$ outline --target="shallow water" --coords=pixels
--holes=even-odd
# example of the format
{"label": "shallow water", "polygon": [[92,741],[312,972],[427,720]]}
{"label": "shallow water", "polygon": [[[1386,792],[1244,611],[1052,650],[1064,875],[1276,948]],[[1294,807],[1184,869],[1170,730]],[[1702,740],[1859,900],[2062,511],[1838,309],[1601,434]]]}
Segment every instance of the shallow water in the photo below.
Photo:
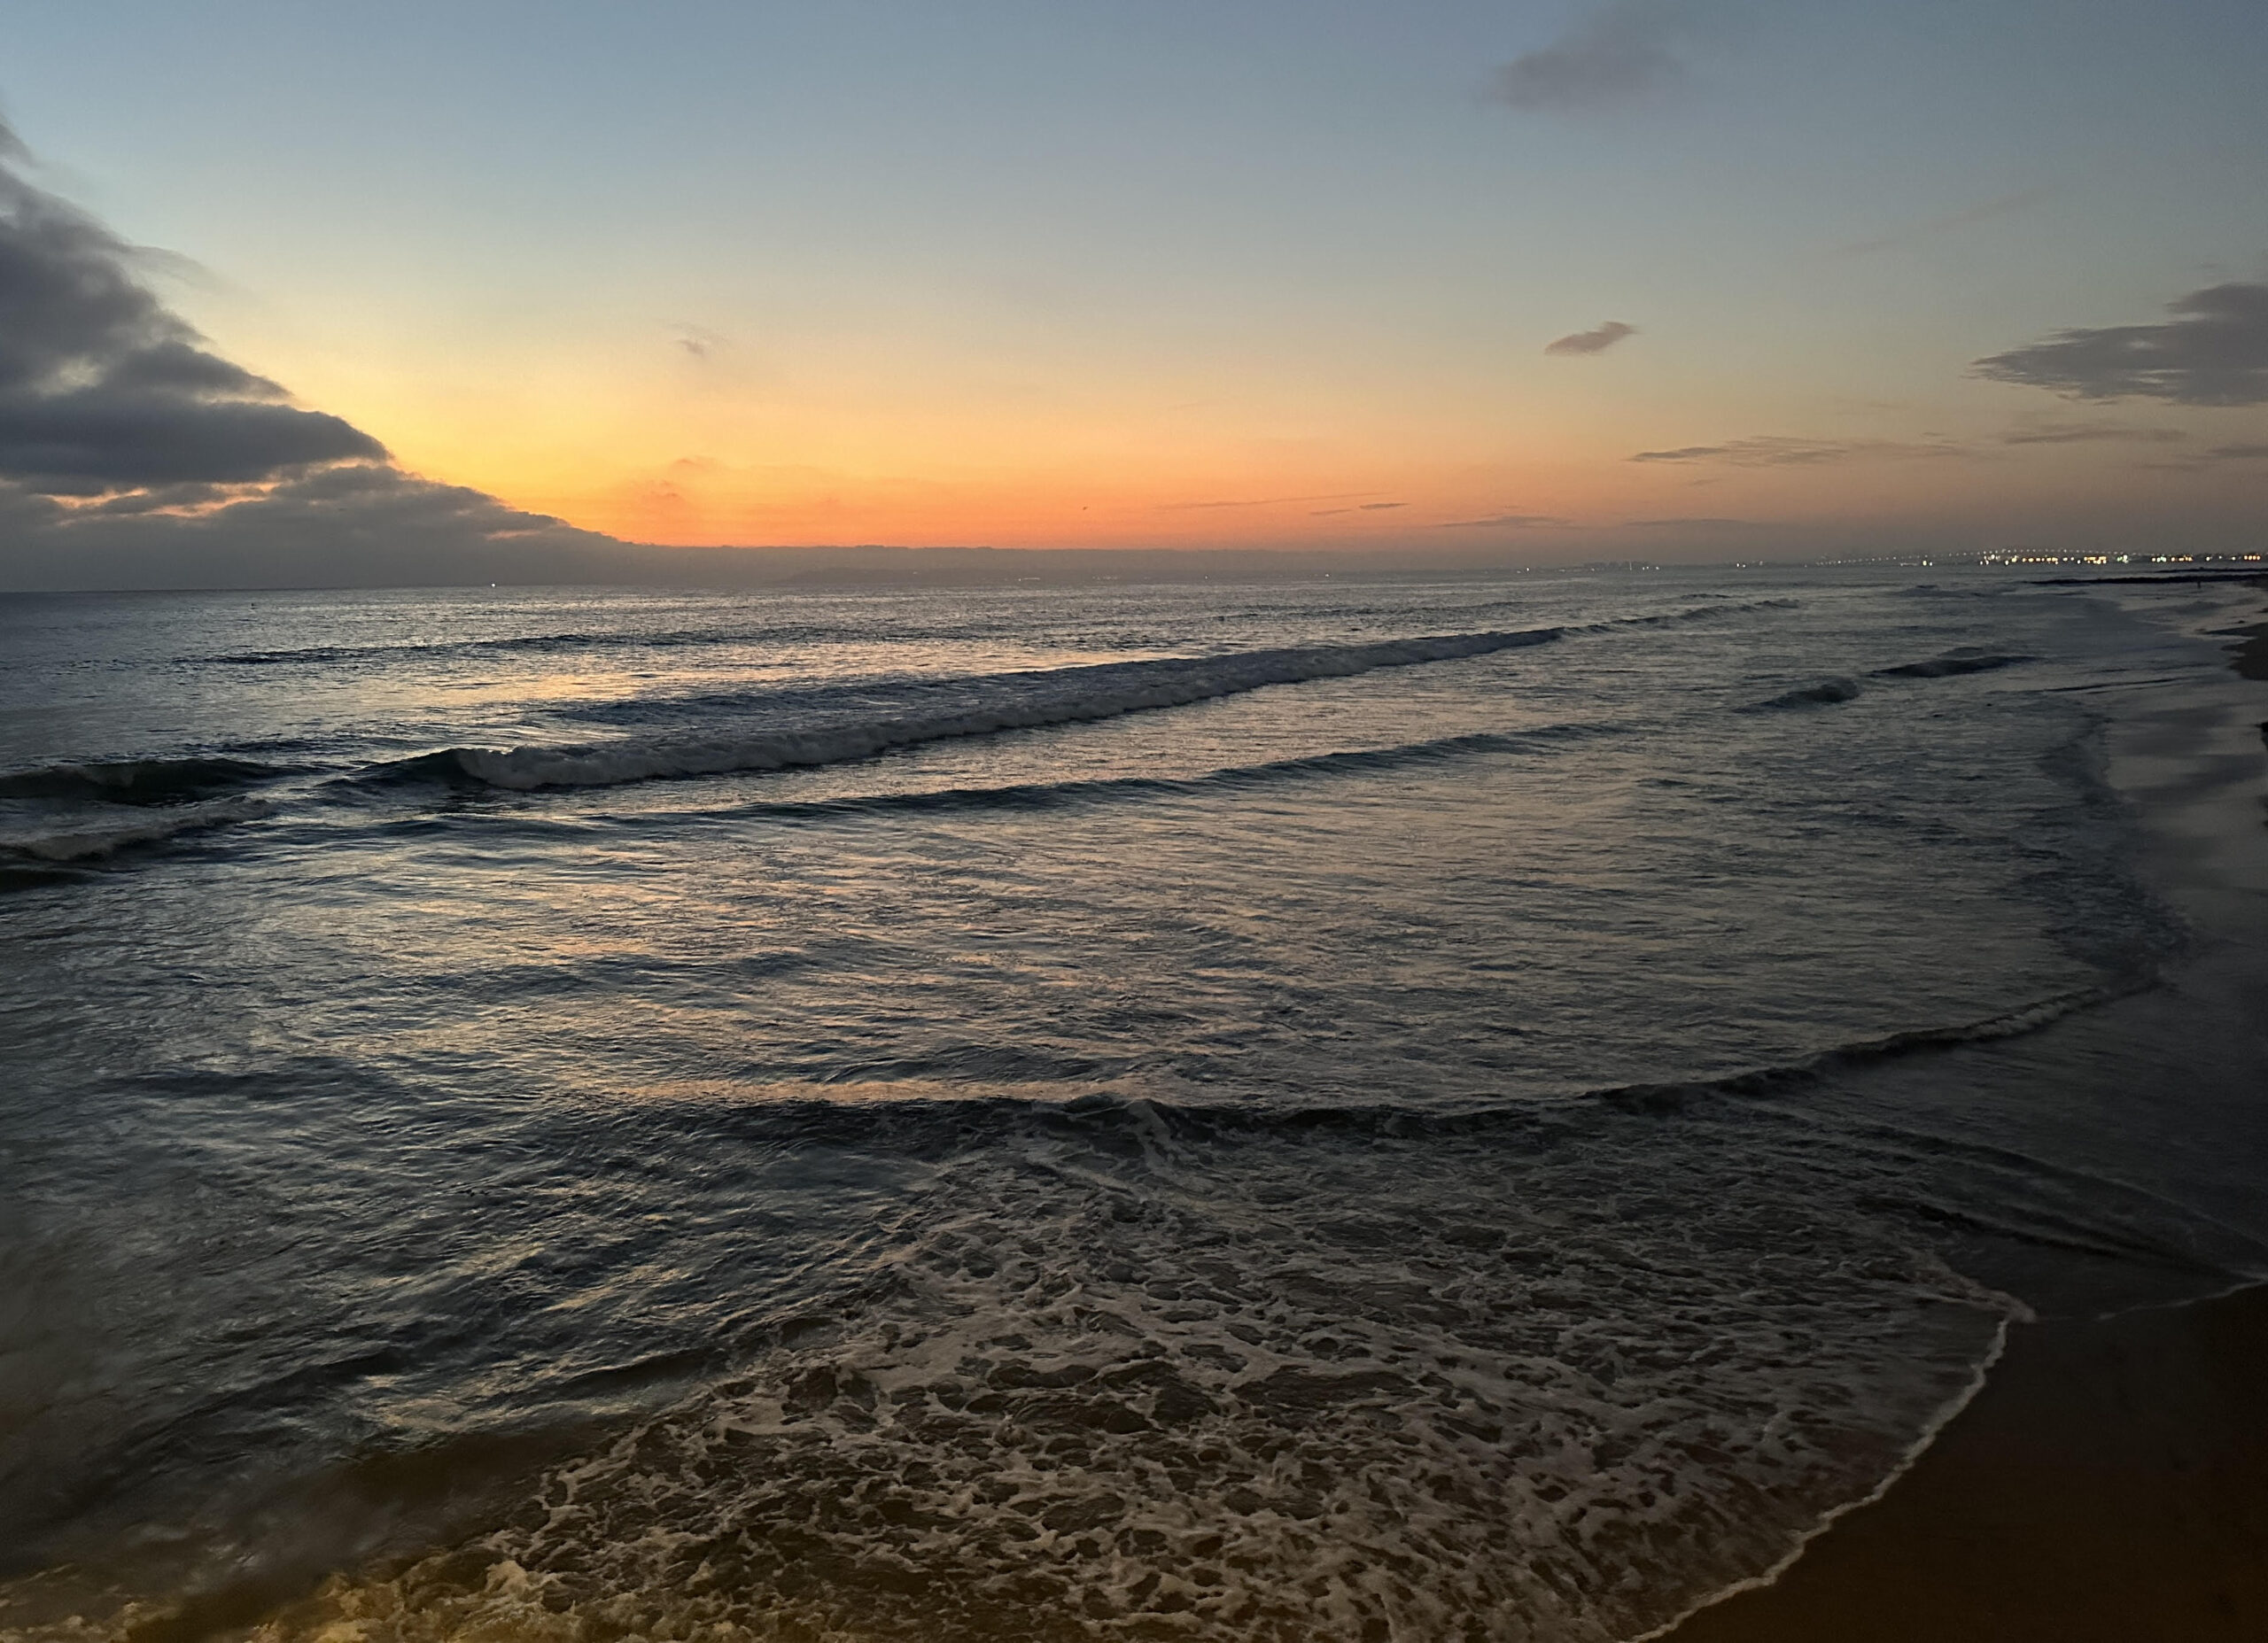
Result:
{"label": "shallow water", "polygon": [[[1829,1508],[1869,1489],[1969,1386],[2017,1290],[2037,1298],[2173,1291],[2268,1267],[2235,991],[2197,981],[2198,930],[2143,862],[2148,818],[2106,779],[2120,704],[2221,689],[2218,648],[2185,632],[2230,593],[2039,588],[1991,572],[1522,575],[1495,583],[732,595],[505,591],[0,601],[0,1047],[9,1203],[0,1212],[0,1617],[30,1635],[514,1635],[1623,1639],[1775,1560]],[[2193,1057],[2179,1099],[2117,1068],[2163,1039]]]}

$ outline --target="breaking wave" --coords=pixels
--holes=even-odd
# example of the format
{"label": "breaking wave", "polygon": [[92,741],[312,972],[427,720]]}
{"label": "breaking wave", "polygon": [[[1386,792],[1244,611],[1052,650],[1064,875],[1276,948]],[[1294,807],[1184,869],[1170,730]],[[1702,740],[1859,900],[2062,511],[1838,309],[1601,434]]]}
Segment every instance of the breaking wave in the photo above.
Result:
{"label": "breaking wave", "polygon": [[[1467,1115],[1200,1109],[1096,1091],[1068,1102],[757,1102],[726,1114],[689,1100],[672,1117],[736,1147],[829,1138],[939,1161],[936,1200],[904,1205],[901,1237],[851,1294],[753,1321],[739,1368],[547,1476],[493,1531],[447,1551],[335,1578],[268,1619],[267,1643],[349,1635],[407,1643],[483,1633],[568,1641],[592,1634],[1027,1643],[1113,1637],[1280,1642],[1398,1637],[1612,1643],[1691,1608],[1735,1570],[1775,1565],[1833,1507],[1875,1489],[1975,1386],[2008,1305],[1943,1268],[1884,1222],[1852,1221],[1830,1198],[1759,1201],[1728,1184],[1767,1164],[1745,1133],[1649,1169],[1671,1129],[1609,1108],[1499,1108]],[[1539,1207],[1516,1184],[1538,1160],[1589,1179],[1590,1193]]]}
{"label": "breaking wave", "polygon": [[[1691,1126],[1596,1102],[1506,1104],[1465,1113],[1192,1106],[1093,1089],[1069,1100],[661,1099],[645,1110],[647,1146],[721,1159],[835,1143],[936,1165],[929,1185],[877,1210],[887,1252],[821,1292],[750,1311],[696,1387],[530,1478],[478,1525],[369,1562],[334,1545],[291,1562],[269,1523],[179,1608],[136,1608],[113,1630],[76,1623],[21,1637],[165,1639],[248,1627],[261,1643],[427,1643],[479,1634],[567,1643],[596,1636],[945,1643],[1065,1643],[1099,1637],[1273,1643],[1400,1637],[1609,1643],[1665,1624],[1746,1570],[1777,1567],[1834,1512],[1877,1491],[1975,1390],[2014,1303],[1955,1275],[1902,1232],[1899,1207],[1852,1218],[1847,1195],[1880,1192],[1890,1151],[1821,1158],[1799,1122]],[[2031,1031],[2077,1004],[2059,998],[1988,1021],[1829,1050],[1852,1058]],[[1540,1198],[1520,1189],[1534,1167],[1578,1190]],[[2003,1236],[2054,1237],[2052,1222],[2012,1213]],[[1759,1171],[1811,1190],[1758,1195]]]}
{"label": "breaking wave", "polygon": [[566,747],[453,748],[377,767],[363,780],[470,782],[513,791],[620,785],[638,781],[833,764],[936,740],[1110,718],[1134,712],[1177,707],[1259,689],[1486,655],[1551,642],[1566,630],[1550,628],[1412,638],[1367,644],[1293,647],[1196,658],[1130,663],[1003,675],[928,687],[897,710],[837,717],[797,726],[751,725],[706,736]]}

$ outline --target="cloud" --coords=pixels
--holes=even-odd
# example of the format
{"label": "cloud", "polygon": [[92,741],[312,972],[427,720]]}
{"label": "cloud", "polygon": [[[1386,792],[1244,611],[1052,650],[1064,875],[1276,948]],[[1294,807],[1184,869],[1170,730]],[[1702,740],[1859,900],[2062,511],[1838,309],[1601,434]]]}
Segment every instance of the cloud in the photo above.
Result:
{"label": "cloud", "polygon": [[2222,460],[2244,460],[2268,459],[2268,443],[2238,443],[2214,447],[2207,454],[2213,458]]}
{"label": "cloud", "polygon": [[1774,522],[1719,516],[1667,516],[1629,520],[1625,524],[1632,528],[1701,531],[1749,531],[1775,528]]}
{"label": "cloud", "polygon": [[1445,522],[1441,528],[1455,529],[1480,528],[1528,529],[1581,529],[1576,522],[1559,516],[1509,513],[1482,518]]}
{"label": "cloud", "polygon": [[2010,431],[2000,436],[2000,444],[2016,446],[2131,442],[2161,444],[2183,442],[2189,436],[2179,430],[2108,422],[2039,424]]}
{"label": "cloud", "polygon": [[1345,507],[1340,507],[1314,511],[1311,516],[1320,517],[1357,512],[1379,512],[1402,508],[1408,505],[1403,501],[1379,501]]}
{"label": "cloud", "polygon": [[1643,463],[1714,463],[1746,467],[1811,466],[1860,460],[1934,457],[1962,454],[1960,446],[1944,441],[1919,443],[1881,440],[1828,440],[1759,435],[1714,445],[1639,452],[1627,460]]}
{"label": "cloud", "polygon": [[2049,189],[2035,187],[2000,196],[1936,217],[1915,222],[1879,236],[1854,241],[1832,248],[1828,256],[1852,258],[1869,255],[1945,235],[2023,211],[2050,193]]}
{"label": "cloud", "polygon": [[1689,25],[1691,7],[1671,0],[1611,0],[1551,43],[1517,58],[1497,69],[1491,89],[1494,98],[1522,111],[1552,112],[1578,112],[1635,101],[1678,84],[1687,77],[1688,66],[1677,49]]}
{"label": "cloud", "polygon": [[549,517],[523,512],[480,492],[418,478],[386,463],[330,465],[237,496],[202,484],[154,488],[78,506],[19,487],[0,489],[0,587],[18,589],[403,585],[623,578],[616,564],[636,549]]}
{"label": "cloud", "polygon": [[707,361],[728,347],[729,339],[719,333],[693,324],[680,323],[672,327],[676,346],[696,360]]}
{"label": "cloud", "polygon": [[332,461],[384,458],[380,443],[339,417],[293,407],[281,386],[206,351],[200,336],[136,279],[136,251],[93,218],[25,181],[17,169],[26,152],[13,134],[0,125],[0,480],[41,494],[97,498],[156,486],[242,484],[274,481]]}
{"label": "cloud", "polygon": [[1618,321],[1607,321],[1595,329],[1564,336],[1547,345],[1542,352],[1550,355],[1577,356],[1590,355],[1601,353],[1636,332],[1637,327]]}
{"label": "cloud", "polygon": [[0,587],[14,589],[376,585],[503,579],[564,580],[621,569],[639,550],[471,490],[421,479],[393,466],[379,442],[340,417],[295,406],[284,387],[220,356],[136,276],[162,260],[22,177],[25,147],[0,123]]}
{"label": "cloud", "polygon": [[1258,499],[1217,500],[1157,504],[1158,511],[1184,511],[1272,507],[1307,502],[1346,500],[1366,494],[1359,492],[1341,492]]}
{"label": "cloud", "polygon": [[2268,405],[2268,283],[2228,283],[2196,291],[2166,306],[2174,318],[2162,323],[2059,331],[2046,339],[1977,360],[1971,373],[1987,379],[2042,388],[2081,399],[2147,399],[2200,406]]}

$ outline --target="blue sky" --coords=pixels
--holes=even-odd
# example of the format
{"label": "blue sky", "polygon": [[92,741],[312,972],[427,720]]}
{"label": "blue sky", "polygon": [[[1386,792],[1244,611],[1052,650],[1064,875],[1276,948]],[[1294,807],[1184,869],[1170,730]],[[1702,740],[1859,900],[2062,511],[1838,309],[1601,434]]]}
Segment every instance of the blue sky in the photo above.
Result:
{"label": "blue sky", "polygon": [[[2258,516],[2264,463],[2169,461],[2265,438],[2260,407],[2093,399],[1971,376],[1971,362],[2068,329],[2151,324],[2186,292],[2268,279],[2268,7],[2232,3],[1514,4],[76,4],[0,21],[0,107],[38,160],[30,181],[186,261],[144,275],[224,354],[372,434],[408,469],[620,535],[655,539],[1413,545],[1472,517],[1520,518],[1487,537],[1512,556],[1569,558],[1647,518],[1733,515],[1827,544],[1989,546],[2171,528],[2202,546],[2235,541]],[[1545,354],[1546,344],[1614,319],[1635,329],[1595,355]],[[1395,506],[1330,515],[1270,500],[1341,492]],[[1734,453],[1634,465],[1642,451]]]}

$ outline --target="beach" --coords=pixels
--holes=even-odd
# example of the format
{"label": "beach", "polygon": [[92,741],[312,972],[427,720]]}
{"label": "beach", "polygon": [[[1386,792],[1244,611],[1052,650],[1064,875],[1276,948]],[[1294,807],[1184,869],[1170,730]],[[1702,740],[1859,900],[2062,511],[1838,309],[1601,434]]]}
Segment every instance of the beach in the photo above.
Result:
{"label": "beach", "polygon": [[[1776,1578],[1736,1592],[1665,1633],[1674,1643],[1791,1643],[1795,1639],[2109,1643],[2155,1638],[2203,1643],[2268,1636],[2268,1413],[2258,1368],[2268,1356],[2268,1288],[2251,1286],[2194,1300],[2094,1316],[2084,1311],[2016,1322],[1978,1393],[1882,1494],[1831,1522]],[[2153,875],[2177,895],[2206,951],[2171,993],[2218,1000],[2222,1019],[2240,1018],[2260,990],[2252,953],[2260,928],[2258,757],[2248,734],[2257,695],[2225,688],[2215,702],[2194,698],[2131,714],[2112,743],[2122,786],[2148,816]],[[2104,1082],[2147,1083],[2148,1068],[2117,1063],[2122,1014],[2135,1042],[2167,1042],[2171,996],[2129,1001],[2072,1062]],[[2268,623],[2203,630],[2233,641],[2230,670],[2243,681],[2268,681]],[[2195,1081],[2171,1067],[2160,1081],[2186,1089]],[[2236,1054],[2259,1059],[2258,1031]]]}
{"label": "beach", "polygon": [[2268,1643],[2268,4],[1962,10],[1597,0],[1485,5],[181,5],[14,7],[0,116],[0,1643]]}
{"label": "beach", "polygon": [[1667,1635],[1675,1643],[2044,1643],[2233,1642],[2268,1636],[2268,1413],[2258,1368],[2268,1356],[2268,1290],[2251,1288],[2216,1298],[2100,1319],[2068,1318],[2019,1324],[1978,1396],[1883,1497],[1834,1523],[1775,1584],[1742,1593],[1698,1613]]}

